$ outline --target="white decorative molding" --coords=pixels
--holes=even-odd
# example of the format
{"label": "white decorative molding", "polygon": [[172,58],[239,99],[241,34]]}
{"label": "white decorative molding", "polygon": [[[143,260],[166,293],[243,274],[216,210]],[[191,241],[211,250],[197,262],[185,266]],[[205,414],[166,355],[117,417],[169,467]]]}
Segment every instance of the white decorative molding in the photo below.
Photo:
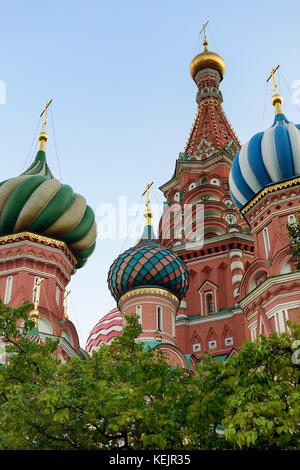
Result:
{"label": "white decorative molding", "polygon": [[231,259],[236,256],[240,257],[241,259],[243,256],[243,251],[239,249],[232,249],[232,251],[231,249],[229,253],[230,259]]}
{"label": "white decorative molding", "polygon": [[247,320],[250,321],[250,320],[258,315],[258,310],[257,310],[251,314],[248,316],[247,315]]}
{"label": "white decorative molding", "polygon": [[273,285],[282,284],[285,282],[300,280],[300,272],[295,272],[293,273],[283,274],[276,276],[272,276],[267,278],[260,284],[243,298],[239,302],[239,304],[243,309],[250,303],[267,290]]}
{"label": "white decorative molding", "polygon": [[232,284],[234,285],[236,283],[241,281],[243,277],[243,275],[241,274],[237,274],[233,276],[232,277]]}
{"label": "white decorative molding", "polygon": [[[278,200],[270,202],[269,203],[266,207],[265,207],[256,215],[251,219],[251,225],[253,226],[256,221],[268,210],[270,209],[270,207],[278,205]],[[257,226],[252,229],[252,233],[254,234],[261,229],[261,227],[271,221],[274,216],[274,212],[268,216],[260,222],[259,221]],[[292,208],[283,209],[279,210],[276,209],[276,215],[283,215],[288,214],[292,211],[290,210],[296,211],[297,207],[295,205],[292,210]],[[299,207],[299,197],[297,194],[296,196],[292,196],[287,199],[287,200],[291,201],[295,201],[298,203],[298,209]],[[272,194],[275,194],[280,192],[283,190],[280,190],[275,193],[276,192],[272,192]],[[250,208],[249,212],[249,216],[250,215],[252,211]],[[256,205],[251,208],[253,209],[257,206]],[[269,193],[264,196],[264,197],[268,195]]]}
{"label": "white decorative molding", "polygon": [[235,288],[233,294],[235,299],[236,298],[237,298],[239,294],[239,287]]}
{"label": "white decorative molding", "polygon": [[189,317],[183,318],[182,317],[182,316],[176,318],[176,324],[191,326],[202,324],[202,323],[215,322],[219,320],[222,320],[231,318],[235,315],[240,314],[244,315],[242,309],[236,309],[233,312],[219,313],[202,317],[197,319],[192,320],[188,320]]}
{"label": "white decorative molding", "polygon": [[15,274],[15,273],[24,271],[24,272],[28,273],[28,272],[36,275],[40,277],[50,278],[54,279],[64,292],[65,287],[56,276],[47,272],[36,270],[30,268],[20,267],[21,268],[9,269],[11,270],[1,271],[0,273],[0,277],[2,277],[8,274]]}
{"label": "white decorative molding", "polygon": [[[70,281],[71,277],[65,270],[60,263],[58,263],[54,260],[52,260],[44,258],[37,257],[33,255],[22,253],[20,257],[20,254],[16,256],[11,256],[7,258],[0,258],[0,263],[10,262],[11,261],[16,259],[25,258],[36,261],[41,262],[45,263],[43,264],[48,264],[53,265],[59,268],[69,282]],[[1,273],[3,272],[1,269]]]}
{"label": "white decorative molding", "polygon": [[239,269],[243,271],[244,270],[244,266],[242,262],[240,261],[235,261],[231,263],[231,272],[233,272],[235,270]]}
{"label": "white decorative molding", "polygon": [[165,343],[169,345],[175,346],[174,341],[174,339],[172,342],[164,338],[160,339],[162,340],[153,337],[153,336],[149,337],[139,337],[136,342],[145,342],[147,341],[152,342],[156,342],[159,346]]}
{"label": "white decorative molding", "polygon": [[[272,317],[278,310],[279,309],[285,310],[289,310],[300,307],[300,300],[298,301],[287,302],[282,304],[278,304],[271,309],[266,313],[266,316],[268,319]],[[295,293],[296,292],[292,293],[295,294]]]}

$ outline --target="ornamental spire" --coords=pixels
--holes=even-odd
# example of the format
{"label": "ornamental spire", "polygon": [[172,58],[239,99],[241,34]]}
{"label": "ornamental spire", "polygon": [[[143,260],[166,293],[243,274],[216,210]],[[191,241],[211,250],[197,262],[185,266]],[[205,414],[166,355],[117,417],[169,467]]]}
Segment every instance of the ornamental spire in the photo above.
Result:
{"label": "ornamental spire", "polygon": [[144,213],[144,217],[146,218],[146,224],[144,225],[152,225],[151,219],[152,217],[152,212],[150,208],[149,190],[152,185],[153,185],[153,180],[152,182],[147,184],[146,187],[145,191],[143,192],[142,196],[147,195],[146,204],[146,209]]}
{"label": "ornamental spire", "polygon": [[282,114],[282,110],[281,105],[283,101],[282,95],[278,94],[277,88],[277,84],[275,78],[275,73],[278,69],[280,67],[279,63],[275,68],[272,68],[269,76],[266,81],[267,83],[272,77],[273,81],[273,88],[274,94],[271,99],[271,103],[275,108],[275,115],[280,114]]}
{"label": "ornamental spire", "polygon": [[[198,106],[197,114],[183,153],[180,158],[198,160],[203,160],[220,151],[226,150],[234,156],[240,147],[240,143],[225,114],[221,104],[223,100],[219,85],[225,71],[225,64],[222,58],[218,54],[206,50],[195,57],[191,64],[191,74],[198,88],[196,99]],[[205,48],[207,44],[206,36],[203,43]],[[201,30],[205,31],[205,24]]]}
{"label": "ornamental spire", "polygon": [[203,26],[199,34],[203,34],[204,39],[203,41],[204,51],[194,57],[190,65],[190,73],[198,88],[196,99],[198,106],[197,114],[187,142],[184,150],[180,158],[198,160],[203,160],[220,151],[226,150],[234,156],[240,147],[239,141],[232,128],[222,108],[221,104],[223,100],[219,85],[225,74],[225,63],[222,57],[218,54],[207,49],[208,44],[206,34],[207,21]]}
{"label": "ornamental spire", "polygon": [[145,226],[141,238],[138,242],[138,243],[143,241],[146,240],[155,240],[155,237],[152,225],[152,221],[151,220],[152,216],[152,212],[150,208],[150,204],[149,191],[150,188],[153,184],[153,180],[152,182],[147,184],[145,190],[142,195],[143,197],[146,193],[147,200],[146,198],[146,209],[144,213],[145,221]]}
{"label": "ornamental spire", "polygon": [[48,139],[48,136],[46,132],[46,124],[47,110],[49,106],[52,102],[52,99],[50,99],[49,102],[46,103],[44,108],[40,116],[41,117],[44,115],[42,131],[39,135],[40,146],[39,147],[39,151],[45,151],[45,145]]}

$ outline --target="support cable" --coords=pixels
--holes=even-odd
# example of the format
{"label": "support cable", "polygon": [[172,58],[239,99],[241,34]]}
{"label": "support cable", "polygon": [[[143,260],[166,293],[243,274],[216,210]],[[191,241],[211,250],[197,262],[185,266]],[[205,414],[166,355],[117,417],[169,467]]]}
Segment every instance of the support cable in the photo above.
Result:
{"label": "support cable", "polygon": [[83,341],[83,338],[78,319],[74,305],[72,300],[72,296],[70,296],[71,304],[72,308],[72,312],[73,312],[76,324],[76,328],[77,328],[80,341],[80,342],[83,346],[83,350],[85,346],[85,345]]}
{"label": "support cable", "polygon": [[54,123],[53,110],[53,106],[50,107],[51,115],[51,119],[53,132],[53,136],[55,149],[57,159],[57,163],[60,179],[62,182],[62,175],[60,161],[57,146],[55,130]]}
{"label": "support cable", "polygon": [[267,93],[268,85],[266,82],[265,87],[265,92],[264,105],[262,119],[261,126],[261,130],[263,130],[264,121],[265,115],[266,106],[267,98]]}
{"label": "support cable", "polygon": [[217,46],[211,31],[210,27],[207,25],[207,29],[208,27],[209,34],[211,37],[216,51],[219,53],[219,50]]}
{"label": "support cable", "polygon": [[47,307],[48,311],[51,324],[52,328],[53,334],[55,334],[54,331],[54,326],[51,313],[49,306],[48,300],[47,298],[46,289],[44,287],[44,283],[42,283],[41,287],[44,293],[47,305]]}
{"label": "support cable", "polygon": [[293,100],[293,95],[291,91],[283,74],[280,68],[279,71],[279,76],[281,75],[285,84],[286,87],[289,93],[292,100],[292,103],[295,104],[296,107],[300,114],[300,109],[299,105],[295,102]]}
{"label": "support cable", "polygon": [[40,126],[41,118],[39,117],[34,134],[34,136],[30,147],[28,152],[21,172],[23,172],[29,160],[31,159],[35,152],[38,145],[37,134],[38,136],[38,130]]}

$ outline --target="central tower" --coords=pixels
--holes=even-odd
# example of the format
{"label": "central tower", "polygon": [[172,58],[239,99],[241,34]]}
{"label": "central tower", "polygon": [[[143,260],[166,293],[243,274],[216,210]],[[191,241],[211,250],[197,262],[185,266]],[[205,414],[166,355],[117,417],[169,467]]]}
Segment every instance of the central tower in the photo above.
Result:
{"label": "central tower", "polygon": [[238,289],[246,264],[253,260],[253,242],[247,222],[241,217],[230,196],[228,179],[233,159],[240,148],[240,143],[226,116],[222,107],[223,97],[219,87],[225,73],[225,62],[221,56],[209,50],[207,40],[204,36],[203,51],[194,57],[190,66],[190,73],[198,88],[196,97],[197,107],[196,117],[184,150],[179,155],[172,178],[160,187],[166,199],[164,213],[160,222],[159,234],[161,242],[166,246],[173,249],[184,261],[189,270],[190,284],[187,294],[181,302],[176,319],[176,336],[178,346],[188,353],[202,353],[207,351],[216,356],[228,355],[234,347],[239,347],[243,341],[245,327],[242,311],[237,304]]}

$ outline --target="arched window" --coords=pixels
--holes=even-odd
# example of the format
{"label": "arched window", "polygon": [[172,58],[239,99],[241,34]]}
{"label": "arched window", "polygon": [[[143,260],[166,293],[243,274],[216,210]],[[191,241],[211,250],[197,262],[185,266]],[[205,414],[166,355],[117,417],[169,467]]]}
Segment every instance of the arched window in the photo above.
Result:
{"label": "arched window", "polygon": [[209,315],[214,313],[214,308],[212,292],[209,292],[205,294],[205,298],[206,314]]}
{"label": "arched window", "polygon": [[268,230],[269,229],[265,228],[263,230],[263,236],[265,248],[266,256],[267,259],[269,254],[270,248],[270,244],[269,239]]}
{"label": "arched window", "polygon": [[280,274],[285,274],[290,273],[295,270],[291,259],[290,259],[286,261],[285,261],[282,266],[281,269]]}
{"label": "arched window", "polygon": [[46,317],[39,316],[38,321],[38,330],[43,333],[49,334],[53,334],[53,329],[51,324],[48,319],[44,318]]}
{"label": "arched window", "polygon": [[73,337],[71,333],[68,329],[64,329],[61,334],[61,337],[65,338],[71,345],[71,346],[75,346],[74,345]]}
{"label": "arched window", "polygon": [[136,308],[136,314],[138,318],[139,324],[142,325],[142,307],[141,305],[137,305]]}
{"label": "arched window", "polygon": [[57,285],[56,288],[56,302],[58,306],[60,302],[60,292],[61,292],[59,287]]}
{"label": "arched window", "polygon": [[250,282],[249,284],[249,288],[248,292],[250,292],[262,283],[267,277],[267,273],[264,271],[259,271],[252,277]]}
{"label": "arched window", "polygon": [[250,330],[251,337],[251,341],[255,341],[257,337],[257,322],[253,322],[255,323],[249,326]]}
{"label": "arched window", "polygon": [[230,209],[232,205],[232,201],[230,199],[226,199],[224,202],[225,205],[226,203],[227,208]]}
{"label": "arched window", "polygon": [[206,185],[208,183],[208,179],[205,177],[203,177],[201,181],[201,185]]}
{"label": "arched window", "polygon": [[200,307],[201,315],[205,316],[206,315],[210,315],[216,313],[218,310],[218,304],[216,292],[217,290],[217,285],[207,280],[203,284],[198,291],[200,295]]}
{"label": "arched window", "polygon": [[7,278],[6,285],[4,300],[4,303],[7,304],[11,299],[12,288],[13,280],[13,276],[10,276]]}
{"label": "arched window", "polygon": [[279,310],[279,311],[275,313],[274,318],[275,316],[275,326],[276,332],[280,334],[286,331],[286,325],[285,323],[287,319],[288,321],[288,314],[286,310]]}
{"label": "arched window", "polygon": [[297,223],[296,220],[296,218],[294,214],[290,214],[288,217],[288,225],[293,225]]}
{"label": "arched window", "polygon": [[220,181],[216,178],[214,178],[210,180],[210,184],[220,186]]}
{"label": "arched window", "polygon": [[162,331],[162,308],[163,307],[159,306],[157,308],[157,329],[158,331]]}
{"label": "arched window", "polygon": [[177,237],[175,237],[181,239],[183,238],[184,228],[185,227],[180,227],[177,232]]}

